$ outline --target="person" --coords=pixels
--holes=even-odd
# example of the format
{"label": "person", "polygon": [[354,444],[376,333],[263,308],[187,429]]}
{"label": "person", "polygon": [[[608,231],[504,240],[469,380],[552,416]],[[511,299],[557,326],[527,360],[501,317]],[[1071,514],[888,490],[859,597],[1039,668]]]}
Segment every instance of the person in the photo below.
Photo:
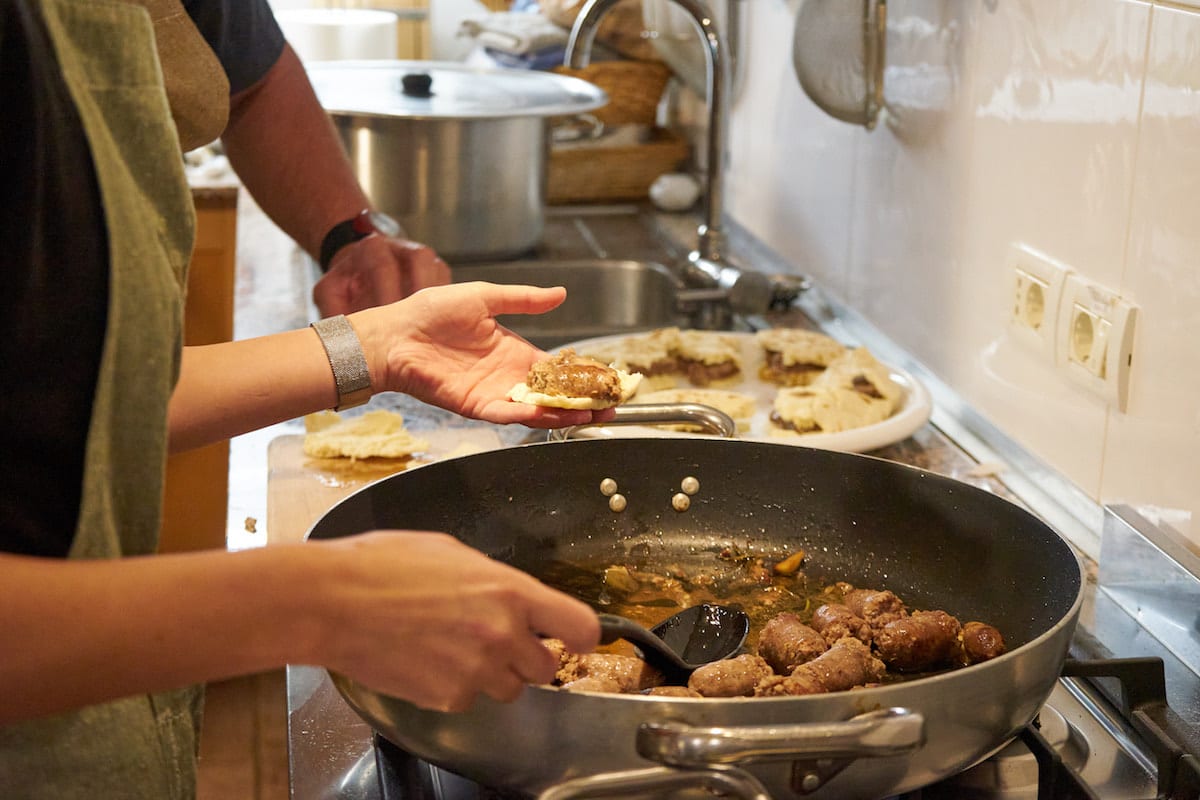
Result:
{"label": "person", "polygon": [[202,683],[294,663],[320,665],[421,706],[448,711],[465,709],[479,696],[511,701],[527,683],[547,681],[557,665],[541,636],[557,637],[581,652],[599,641],[597,618],[589,607],[441,533],[380,530],[335,540],[246,550],[156,554],[165,455],[322,408],[345,406],[372,392],[397,391],[481,420],[541,428],[599,420],[612,413],[545,409],[508,402],[503,395],[543,353],[495,322],[497,314],[542,313],[564,300],[564,289],[473,283],[426,288],[401,300],[271,336],[199,347],[181,347],[182,300],[194,218],[176,133],[187,125],[173,110],[155,46],[185,47],[189,31],[160,28],[142,4],[88,0],[0,0],[0,159],[5,171],[0,239],[6,290],[0,297],[0,475],[0,766],[4,798],[193,798]]}
{"label": "person", "polygon": [[[343,314],[400,299],[421,288],[450,282],[450,267],[430,247],[387,232],[364,213],[371,205],[356,177],[332,123],[316,97],[301,61],[285,40],[266,0],[183,0],[187,14],[216,56],[228,85],[228,120],[219,136],[234,172],[265,213],[319,263],[324,273],[313,287],[313,300],[323,316]],[[217,82],[194,70],[197,59],[171,46],[165,54],[160,44],[160,56],[169,80],[189,95],[196,106]],[[213,135],[199,132],[183,147],[203,145]],[[171,69],[180,60],[184,68]]]}

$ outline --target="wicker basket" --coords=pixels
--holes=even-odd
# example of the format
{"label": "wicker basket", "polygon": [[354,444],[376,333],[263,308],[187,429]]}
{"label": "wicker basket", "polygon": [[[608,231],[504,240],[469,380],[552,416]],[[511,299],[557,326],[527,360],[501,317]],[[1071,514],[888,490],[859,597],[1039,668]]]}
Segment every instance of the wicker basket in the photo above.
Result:
{"label": "wicker basket", "polygon": [[595,62],[579,70],[562,66],[553,68],[553,72],[585,80],[605,91],[609,97],[609,104],[591,113],[606,125],[632,124],[653,125],[656,118],[658,105],[671,74],[670,68],[660,62],[624,60]]}
{"label": "wicker basket", "polygon": [[647,142],[630,146],[552,148],[549,164],[547,201],[552,204],[635,200],[645,198],[652,183],[661,175],[678,169],[689,156],[689,145],[684,138],[666,129],[655,128]]}

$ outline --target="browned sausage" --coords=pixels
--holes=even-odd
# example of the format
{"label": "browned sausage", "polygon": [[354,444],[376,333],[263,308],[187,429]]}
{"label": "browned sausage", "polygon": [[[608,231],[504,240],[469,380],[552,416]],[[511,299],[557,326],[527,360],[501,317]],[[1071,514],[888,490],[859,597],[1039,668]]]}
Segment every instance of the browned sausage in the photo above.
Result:
{"label": "browned sausage", "polygon": [[694,690],[684,686],[667,685],[652,688],[642,693],[652,696],[675,697],[685,697],[698,698],[703,696]]}
{"label": "browned sausage", "polygon": [[757,650],[775,672],[781,675],[788,675],[800,664],[810,661],[823,653],[829,646],[819,633],[801,622],[796,614],[787,612],[773,617],[764,626],[758,639]]}
{"label": "browned sausage", "polygon": [[988,624],[976,621],[964,623],[961,633],[962,647],[966,662],[970,664],[979,663],[996,657],[1006,652],[1006,646],[1002,636],[998,629]]}
{"label": "browned sausage", "polygon": [[876,631],[874,639],[875,648],[879,656],[889,668],[904,672],[926,671],[947,665],[954,659],[958,648],[958,639],[961,627],[957,619],[944,611],[917,611],[909,616],[889,623]]}
{"label": "browned sausage", "polygon": [[812,616],[812,627],[822,635],[827,642],[831,644],[846,636],[854,637],[867,644],[871,643],[872,632],[869,624],[844,604],[830,603],[818,607]]}
{"label": "browned sausage", "polygon": [[878,630],[888,623],[906,616],[907,612],[903,602],[892,592],[888,590],[853,589],[844,596],[844,604],[860,617],[869,623],[873,630]]}
{"label": "browned sausage", "polygon": [[787,677],[770,677],[760,682],[755,694],[764,696],[787,695],[803,695],[846,690],[882,680],[886,668],[883,663],[873,655],[868,647],[856,638],[845,637],[832,645],[826,652],[814,660],[799,666]]}
{"label": "browned sausage", "polygon": [[707,664],[695,670],[689,678],[688,688],[706,697],[732,697],[753,695],[755,687],[761,679],[772,674],[771,669],[762,657],[751,654],[744,654],[737,657]]}
{"label": "browned sausage", "polygon": [[559,688],[564,691],[579,692],[612,693],[622,693],[621,684],[613,678],[596,676],[586,676],[564,684]]}
{"label": "browned sausage", "polygon": [[666,681],[661,673],[641,659],[634,656],[604,653],[588,653],[568,656],[556,674],[556,680],[564,685],[583,678],[609,678],[616,682],[622,692],[635,692],[662,684]]}

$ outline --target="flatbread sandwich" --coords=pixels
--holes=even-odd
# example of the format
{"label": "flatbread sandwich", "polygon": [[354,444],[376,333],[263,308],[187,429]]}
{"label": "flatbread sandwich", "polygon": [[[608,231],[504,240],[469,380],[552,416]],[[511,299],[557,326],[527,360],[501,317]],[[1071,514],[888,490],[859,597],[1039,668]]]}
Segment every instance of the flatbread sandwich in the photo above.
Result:
{"label": "flatbread sandwich", "polygon": [[639,391],[643,392],[674,387],[680,371],[679,361],[676,355],[680,333],[678,327],[666,327],[616,340],[590,345],[582,354],[630,372],[640,373],[644,378]]}
{"label": "flatbread sandwich", "polygon": [[576,353],[573,348],[565,348],[557,354],[536,362],[531,367],[524,382],[514,386],[508,393],[509,400],[534,405],[570,409],[603,409],[618,405],[629,399],[636,392],[642,376]]}
{"label": "flatbread sandwich", "polygon": [[847,352],[847,348],[835,339],[814,331],[792,328],[774,328],[757,331],[754,337],[764,352],[764,362],[759,370],[759,376],[762,380],[782,386],[801,386],[810,384],[820,376],[828,366]]}
{"label": "flatbread sandwich", "polygon": [[692,385],[700,387],[724,387],[742,381],[742,360],[740,343],[737,337],[709,331],[693,330],[680,331],[676,353],[681,368]]}
{"label": "flatbread sandwich", "polygon": [[888,370],[866,348],[856,348],[833,360],[810,385],[784,387],[779,390],[772,407],[771,420],[777,431],[800,433],[834,433],[861,427],[886,420],[903,404],[904,389],[891,378]]}

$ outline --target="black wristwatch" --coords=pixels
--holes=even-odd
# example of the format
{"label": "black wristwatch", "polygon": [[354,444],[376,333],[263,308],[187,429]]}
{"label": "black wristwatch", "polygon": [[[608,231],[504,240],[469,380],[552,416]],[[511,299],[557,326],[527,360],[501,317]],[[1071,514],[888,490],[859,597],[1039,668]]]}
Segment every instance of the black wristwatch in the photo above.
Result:
{"label": "black wristwatch", "polygon": [[322,240],[319,258],[319,264],[322,272],[328,271],[331,262],[336,254],[343,247],[375,233],[391,237],[400,235],[402,231],[400,224],[393,218],[382,212],[364,209],[355,216],[334,225]]}

